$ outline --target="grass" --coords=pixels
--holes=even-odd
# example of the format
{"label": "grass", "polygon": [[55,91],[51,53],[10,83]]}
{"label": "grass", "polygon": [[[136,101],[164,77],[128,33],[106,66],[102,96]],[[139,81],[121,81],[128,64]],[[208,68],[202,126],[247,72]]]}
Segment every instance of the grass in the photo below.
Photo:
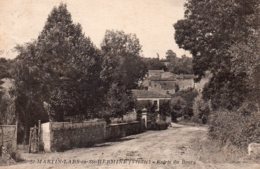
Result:
{"label": "grass", "polygon": [[213,140],[208,140],[207,135],[193,140],[192,141],[192,145],[191,149],[193,149],[199,161],[201,161],[205,163],[260,163],[260,160],[248,156],[247,154],[247,150],[243,149],[230,145],[221,146],[218,142]]}

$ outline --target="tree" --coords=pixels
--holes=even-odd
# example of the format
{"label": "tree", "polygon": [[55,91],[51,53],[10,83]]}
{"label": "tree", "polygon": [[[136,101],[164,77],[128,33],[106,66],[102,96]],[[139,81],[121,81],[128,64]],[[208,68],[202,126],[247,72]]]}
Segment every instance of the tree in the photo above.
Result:
{"label": "tree", "polygon": [[192,58],[185,55],[181,55],[183,56],[179,59],[178,65],[179,71],[179,75],[180,73],[185,74],[193,74],[192,59]]}
{"label": "tree", "polygon": [[193,108],[192,106],[193,112],[193,116],[192,118],[194,122],[197,122],[205,124],[207,123],[208,117],[210,112],[210,108],[209,103],[204,101],[201,94],[200,94],[194,99]]}
{"label": "tree", "polygon": [[219,108],[221,107],[231,109],[239,107],[248,94],[247,82],[247,74],[243,72],[238,73],[234,73],[232,63],[233,56],[231,54],[230,50],[232,46],[240,42],[247,42],[249,35],[254,34],[258,24],[257,18],[259,10],[259,1],[255,0],[244,1],[242,0],[227,0],[229,1],[221,0],[189,0],[185,5],[186,9],[185,14],[185,19],[179,21],[174,25],[176,32],[175,39],[179,47],[190,51],[193,56],[193,69],[198,81],[204,76],[206,71],[210,71],[213,76],[210,81],[203,94],[205,99],[211,99],[213,108]]}
{"label": "tree", "polygon": [[40,71],[39,67],[34,64],[32,59],[36,50],[36,43],[32,42],[23,46],[18,46],[17,49],[19,53],[18,57],[14,60],[14,70],[13,74],[14,78],[14,87],[11,93],[14,98],[15,96],[15,105],[16,117],[18,120],[18,142],[23,142],[24,144],[28,142],[29,136],[29,128],[38,122],[36,120],[41,120],[44,122],[48,120],[47,114],[44,111],[40,101],[42,101],[46,91],[43,85],[41,85],[40,78],[42,75]]}
{"label": "tree", "polygon": [[239,42],[233,45],[230,49],[231,54],[232,58],[232,70],[236,76],[243,76],[240,74],[245,74],[246,78],[242,82],[246,85],[248,92],[246,96],[246,101],[253,101],[259,105],[260,105],[260,79],[259,81],[260,73],[259,75],[260,69],[260,55],[259,57],[260,49],[260,29],[258,29],[260,28],[256,29],[254,33],[249,36],[247,42]]}
{"label": "tree", "polygon": [[133,89],[137,87],[140,80],[142,80],[146,72],[145,66],[142,60],[141,55],[141,46],[137,37],[133,34],[127,34],[122,31],[106,31],[104,39],[101,45],[101,49],[104,61],[102,66],[103,70],[102,70],[101,74],[106,81],[117,81],[121,85],[125,86],[126,89]]}
{"label": "tree", "polygon": [[[54,7],[52,11],[48,17],[44,27],[40,34],[36,40],[26,45],[17,47],[19,54],[15,62],[15,91],[17,112],[21,121],[26,127],[25,131],[28,131],[28,127],[32,126],[35,120],[46,119],[47,114],[51,115],[54,121],[62,121],[64,115],[84,115],[86,118],[93,117],[97,114],[99,107],[97,107],[102,98],[100,73],[101,69],[101,59],[99,50],[93,44],[89,38],[85,36],[80,25],[73,23],[71,16],[65,4],[60,4],[59,7]],[[50,112],[46,112],[43,105],[44,102],[50,105]],[[26,135],[24,140],[29,140]]]}
{"label": "tree", "polygon": [[0,79],[5,78],[10,78],[11,76],[10,72],[11,64],[11,60],[8,60],[4,58],[0,58]]}
{"label": "tree", "polygon": [[104,87],[105,98],[104,102],[105,106],[105,111],[109,111],[111,114],[111,116],[121,116],[125,113],[133,108],[133,99],[130,90],[136,88],[144,76],[146,72],[146,69],[140,55],[141,53],[141,46],[136,36],[131,34],[126,34],[122,31],[107,31],[105,35],[104,39],[101,45],[101,49],[103,58],[101,77],[103,81]]}
{"label": "tree", "polygon": [[176,53],[171,50],[167,50],[166,55],[166,60],[168,60],[170,62],[174,62],[175,61],[177,57]]}
{"label": "tree", "polygon": [[[180,98],[184,100],[185,102],[185,107],[184,105],[182,112],[184,113],[180,114],[185,117],[183,118],[189,118],[193,115],[193,111],[192,107],[193,107],[194,100],[198,94],[198,92],[196,90],[192,89],[186,89],[188,90],[183,90],[175,93],[173,96],[173,98]],[[176,99],[179,100],[181,99]]]}
{"label": "tree", "polygon": [[186,109],[187,103],[181,96],[177,96],[175,97],[174,97],[170,100],[169,105],[171,113],[172,119],[172,121],[176,122],[178,117],[184,117],[185,113],[186,115]]}
{"label": "tree", "polygon": [[120,117],[122,118],[124,114],[131,110],[135,107],[135,100],[131,94],[130,91],[125,89],[124,86],[120,85],[119,85],[116,83],[112,83],[110,88],[104,99],[106,102],[105,101],[104,111],[102,114],[102,116],[107,120],[105,121],[110,122],[109,118],[112,117]]}
{"label": "tree", "polygon": [[184,54],[181,58],[177,57],[176,53],[171,50],[167,50],[166,55],[165,54],[166,60],[170,63],[167,66],[167,70],[173,73],[178,74],[193,74],[192,65],[192,58],[188,57],[185,55]]}
{"label": "tree", "polygon": [[[99,87],[101,80],[98,78],[101,70],[101,60],[98,49],[93,44],[88,37],[83,34],[81,26],[72,22],[71,15],[68,11],[65,4],[61,4],[58,8],[54,8],[47,20],[44,28],[38,38],[38,55],[36,55],[37,61],[42,64],[41,69],[49,75],[47,79],[55,83],[49,85],[50,90],[50,94],[66,93],[67,97],[74,101],[73,106],[70,104],[64,104],[62,109],[67,109],[72,111],[71,106],[75,114],[83,114],[89,117],[89,113],[95,113],[96,106],[92,104],[98,104],[101,95]],[[56,86],[68,86],[62,88]],[[54,90],[61,90],[55,92]],[[54,96],[53,99],[58,97]]]}
{"label": "tree", "polygon": [[147,70],[163,70],[161,69],[165,70],[167,69],[166,67],[159,58],[147,58],[143,57],[142,59],[145,65]]}

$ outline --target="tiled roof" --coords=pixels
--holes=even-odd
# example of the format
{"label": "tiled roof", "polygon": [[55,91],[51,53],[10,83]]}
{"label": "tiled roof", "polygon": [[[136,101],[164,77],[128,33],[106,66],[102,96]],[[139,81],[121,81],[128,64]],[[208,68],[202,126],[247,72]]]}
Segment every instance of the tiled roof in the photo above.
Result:
{"label": "tiled roof", "polygon": [[171,98],[171,96],[166,94],[162,94],[154,91],[143,90],[139,90],[133,89],[135,90],[132,90],[133,95],[138,98]]}
{"label": "tiled roof", "polygon": [[177,78],[182,79],[192,79],[196,77],[192,74],[181,74],[180,76],[179,74]]}
{"label": "tiled roof", "polygon": [[176,88],[176,82],[170,81],[158,81],[158,83],[162,86],[160,87],[164,90],[171,90]]}
{"label": "tiled roof", "polygon": [[190,74],[184,74],[178,75],[174,74],[171,76],[166,76],[168,77],[164,76],[166,77],[158,76],[153,76],[149,77],[149,80],[156,81],[173,81],[179,79],[194,79],[195,77],[194,75]]}
{"label": "tiled roof", "polygon": [[158,77],[152,76],[154,77],[149,77],[149,80],[154,81],[176,81],[176,78],[174,77],[168,77],[166,78]]}

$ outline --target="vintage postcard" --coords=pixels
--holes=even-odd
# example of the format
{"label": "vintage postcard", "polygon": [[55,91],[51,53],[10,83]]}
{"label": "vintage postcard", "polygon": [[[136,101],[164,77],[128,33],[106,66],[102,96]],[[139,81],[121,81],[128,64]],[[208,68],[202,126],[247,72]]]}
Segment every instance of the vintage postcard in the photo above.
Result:
{"label": "vintage postcard", "polygon": [[84,0],[0,0],[0,169],[63,169],[67,168],[102,169],[157,169],[260,169],[260,33],[260,0]]}

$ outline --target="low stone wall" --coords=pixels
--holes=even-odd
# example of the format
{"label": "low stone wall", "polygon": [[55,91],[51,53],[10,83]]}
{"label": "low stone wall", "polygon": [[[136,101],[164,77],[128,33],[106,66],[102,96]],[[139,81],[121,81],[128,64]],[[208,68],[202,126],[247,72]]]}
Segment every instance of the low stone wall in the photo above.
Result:
{"label": "low stone wall", "polygon": [[96,143],[102,142],[104,140],[106,123],[102,121],[98,121],[100,122],[85,122],[81,123],[59,122],[51,122],[42,124],[42,140],[45,152],[46,151],[61,151],[73,148],[90,146]]}
{"label": "low stone wall", "polygon": [[135,121],[127,123],[123,123],[106,125],[106,122],[102,121],[97,121],[95,122],[74,123],[66,122],[53,122],[43,123],[41,126],[41,136],[43,145],[45,152],[61,151],[70,149],[78,147],[85,147],[90,146],[96,143],[104,142],[106,140],[118,139],[119,138],[134,134],[142,133],[141,123],[139,121]]}
{"label": "low stone wall", "polygon": [[105,139],[107,140],[111,140],[116,139],[130,135],[137,134],[142,132],[141,127],[141,123],[138,121],[133,121],[135,122],[123,123],[115,124],[111,124],[107,126],[106,125],[106,130]]}
{"label": "low stone wall", "polygon": [[137,134],[142,132],[141,123],[140,121],[136,121],[128,123],[126,130],[126,136],[131,135]]}

